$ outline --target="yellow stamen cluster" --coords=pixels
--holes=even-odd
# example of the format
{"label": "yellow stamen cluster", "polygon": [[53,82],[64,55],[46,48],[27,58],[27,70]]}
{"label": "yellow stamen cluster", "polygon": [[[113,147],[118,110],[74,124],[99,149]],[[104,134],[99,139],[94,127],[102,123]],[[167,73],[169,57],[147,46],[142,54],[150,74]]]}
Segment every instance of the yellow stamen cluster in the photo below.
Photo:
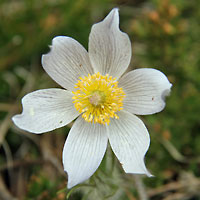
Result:
{"label": "yellow stamen cluster", "polygon": [[116,112],[123,109],[123,101],[125,94],[122,89],[118,87],[118,83],[114,77],[108,75],[102,76],[99,72],[92,75],[89,74],[88,76],[84,78],[80,77],[75,87],[76,91],[73,91],[74,96],[72,97],[75,108],[81,113],[83,113],[82,116],[87,122],[91,122],[103,124],[109,124],[110,120],[110,117],[118,119]]}

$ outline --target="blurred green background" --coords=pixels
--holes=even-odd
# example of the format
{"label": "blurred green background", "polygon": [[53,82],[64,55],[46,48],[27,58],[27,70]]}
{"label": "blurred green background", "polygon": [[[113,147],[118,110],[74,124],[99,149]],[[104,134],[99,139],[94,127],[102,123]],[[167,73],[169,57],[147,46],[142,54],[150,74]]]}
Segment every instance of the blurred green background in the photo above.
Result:
{"label": "blurred green background", "polygon": [[[200,1],[196,0],[56,0],[0,0],[0,7],[0,199],[6,200],[23,199],[28,200],[32,199],[43,200],[49,199],[58,200],[68,199],[75,200],[101,200],[105,199],[122,200],[148,199],[155,200],[163,199],[168,200],[200,200],[200,125],[199,121],[200,115],[200,15]],[[41,88],[59,87],[44,71],[41,66],[41,55],[47,53],[53,37],[60,35],[72,36],[87,48],[88,38],[92,24],[98,22],[104,18],[113,7],[120,7],[120,26],[123,31],[128,33],[132,42],[133,56],[130,69],[146,67],[155,68],[165,73],[173,86],[171,94],[167,99],[166,108],[160,113],[153,115],[142,117],[151,135],[151,145],[146,157],[147,168],[155,175],[154,179],[143,176],[134,176],[125,174],[109,147],[100,167],[90,180],[69,191],[65,189],[67,181],[62,165],[62,149],[70,127],[66,127],[41,135],[30,134],[16,128],[10,119],[15,113],[21,112],[21,104],[20,99],[27,93]]]}

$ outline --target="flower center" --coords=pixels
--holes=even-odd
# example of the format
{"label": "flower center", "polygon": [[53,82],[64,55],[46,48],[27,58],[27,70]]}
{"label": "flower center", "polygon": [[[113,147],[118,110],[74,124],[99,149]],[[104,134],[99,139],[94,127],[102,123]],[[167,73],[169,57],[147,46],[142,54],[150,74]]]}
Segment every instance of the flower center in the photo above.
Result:
{"label": "flower center", "polygon": [[99,104],[104,102],[105,100],[105,96],[104,92],[97,90],[98,91],[94,91],[89,98],[89,102],[95,106],[99,105]]}
{"label": "flower center", "polygon": [[75,86],[76,91],[71,92],[75,95],[72,97],[75,108],[81,113],[83,113],[82,116],[87,122],[91,122],[103,124],[109,124],[111,118],[109,117],[118,119],[116,112],[123,109],[123,101],[125,94],[122,89],[118,87],[118,83],[115,78],[111,78],[113,77],[108,75],[102,76],[99,72],[92,75],[89,74],[88,76],[83,78],[81,76]]}

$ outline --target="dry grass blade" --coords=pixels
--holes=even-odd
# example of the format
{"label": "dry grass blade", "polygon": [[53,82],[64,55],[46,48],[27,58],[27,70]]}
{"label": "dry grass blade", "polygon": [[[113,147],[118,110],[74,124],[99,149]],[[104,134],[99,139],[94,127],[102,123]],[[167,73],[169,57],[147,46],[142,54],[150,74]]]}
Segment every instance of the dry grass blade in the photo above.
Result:
{"label": "dry grass blade", "polygon": [[140,175],[133,175],[135,182],[135,183],[137,190],[140,200],[148,200],[148,198],[145,187],[143,183]]}
{"label": "dry grass blade", "polygon": [[17,200],[17,198],[14,198],[9,192],[6,188],[0,175],[0,199],[3,200]]}
{"label": "dry grass blade", "polygon": [[[179,180],[174,182],[169,183],[164,185],[148,191],[148,196],[151,198],[157,196],[162,196],[163,198],[161,199],[170,200],[176,200],[191,199],[188,197],[199,196],[200,194],[199,190],[200,186],[200,179],[196,178],[193,174],[187,173],[182,173],[182,174]],[[165,199],[164,197],[165,196]]]}
{"label": "dry grass blade", "polygon": [[11,121],[11,117],[14,115],[15,111],[15,110],[12,106],[11,108],[7,115],[3,121],[0,126],[0,147],[4,141],[5,135],[6,137],[7,132],[10,127]]}

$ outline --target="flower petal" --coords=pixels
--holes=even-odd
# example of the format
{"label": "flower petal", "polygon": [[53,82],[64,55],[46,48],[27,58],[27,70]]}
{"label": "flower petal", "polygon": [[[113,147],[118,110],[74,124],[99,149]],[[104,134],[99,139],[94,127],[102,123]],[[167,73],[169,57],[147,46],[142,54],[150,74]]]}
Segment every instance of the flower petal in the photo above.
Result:
{"label": "flower petal", "polygon": [[149,176],[151,176],[149,172],[147,170],[144,163],[144,157],[149,147],[150,141],[149,133],[148,132],[145,126],[141,120],[139,118],[132,114],[125,111],[121,111],[117,113],[119,117],[119,119],[111,119],[110,125],[108,127],[108,135],[109,141],[114,152],[117,157],[122,165],[122,166],[126,173],[146,174]]}
{"label": "flower petal", "polygon": [[50,77],[60,85],[65,88],[71,91],[74,89],[75,83],[77,83],[79,77],[88,75],[88,73],[93,73],[93,70],[89,60],[89,57],[87,52],[82,45],[75,40],[69,37],[61,36],[60,36],[53,38],[51,50],[48,54],[42,56],[42,63],[43,67]]}
{"label": "flower petal", "polygon": [[102,160],[106,150],[107,144],[107,140],[106,129],[104,125],[91,123],[86,122],[80,115],[79,117],[75,122],[71,129],[67,139],[64,146],[63,155],[63,162],[64,168],[68,175],[68,189],[88,179],[96,170],[100,164]]}
{"label": "flower petal", "polygon": [[131,57],[131,43],[127,34],[120,31],[119,26],[119,17],[118,8],[114,8],[102,22],[93,25],[89,38],[89,55],[92,65],[95,70],[95,72],[99,72],[103,75],[109,74],[110,75],[119,78],[125,71],[128,67]]}
{"label": "flower petal", "polygon": [[46,89],[35,91],[26,95],[22,99],[23,111],[20,115],[15,115],[12,119],[15,124],[20,128],[27,131],[34,133],[40,133],[47,132],[66,125],[76,118],[80,114],[75,108],[72,102],[72,94],[68,90],[58,89],[54,89]]}
{"label": "flower petal", "polygon": [[119,81],[119,87],[122,87],[126,95],[126,98],[124,99],[123,106],[124,109],[132,113],[142,115],[146,115],[155,113],[159,112],[164,109],[165,105],[165,96],[169,95],[172,84],[168,81],[167,77],[161,72],[157,70],[148,68],[144,68],[142,69],[137,69],[130,72],[124,75]]}

